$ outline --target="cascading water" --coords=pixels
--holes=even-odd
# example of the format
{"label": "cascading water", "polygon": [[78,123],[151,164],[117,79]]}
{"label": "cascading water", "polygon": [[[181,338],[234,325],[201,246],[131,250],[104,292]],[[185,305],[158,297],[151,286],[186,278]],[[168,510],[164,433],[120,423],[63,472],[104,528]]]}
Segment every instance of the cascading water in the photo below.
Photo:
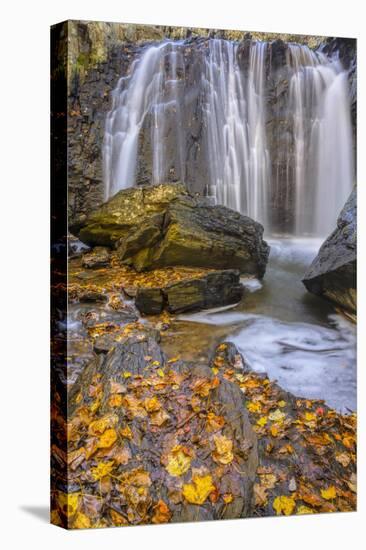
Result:
{"label": "cascading water", "polygon": [[[325,236],[335,227],[336,219],[352,188],[353,166],[352,137],[348,91],[347,75],[338,60],[329,60],[325,55],[311,51],[308,47],[290,44],[288,51],[288,63],[293,69],[289,91],[289,116],[293,117],[295,189],[295,231],[296,235],[311,234]],[[293,182],[286,182],[289,187]]]}
{"label": "cascading water", "polygon": [[[287,171],[283,182],[272,174],[279,152],[269,144],[268,133],[269,82],[272,68],[268,62],[270,44],[263,42],[251,42],[245,67],[239,61],[239,43],[218,39],[199,41],[168,41],[147,47],[133,62],[127,75],[122,77],[112,95],[112,107],[107,116],[103,151],[104,163],[105,199],[122,189],[135,185],[141,162],[139,153],[142,139],[150,151],[150,170],[147,180],[153,183],[179,180],[191,185],[200,170],[206,183],[202,190],[217,201],[261,222],[269,234],[271,230],[271,208],[291,209],[294,221],[291,234],[326,236],[334,228],[337,216],[353,185],[353,153],[347,75],[338,60],[299,44],[287,44],[288,87],[285,97],[286,105],[283,116],[291,137],[286,155]],[[194,58],[198,68],[193,72],[186,63],[189,56]],[[192,127],[199,120],[202,128],[193,136]],[[285,131],[279,125],[278,132]]]}

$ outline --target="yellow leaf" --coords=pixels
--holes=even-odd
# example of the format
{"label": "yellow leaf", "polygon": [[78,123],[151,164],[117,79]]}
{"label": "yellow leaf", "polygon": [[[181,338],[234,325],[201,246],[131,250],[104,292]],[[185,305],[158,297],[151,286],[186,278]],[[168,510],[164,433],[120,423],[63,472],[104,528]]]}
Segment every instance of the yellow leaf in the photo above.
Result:
{"label": "yellow leaf", "polygon": [[274,499],[273,506],[273,508],[276,512],[277,516],[282,514],[287,515],[291,515],[294,510],[295,506],[295,502],[293,498],[291,497],[283,496],[279,496]]}
{"label": "yellow leaf", "polygon": [[91,467],[91,472],[94,479],[95,480],[97,481],[109,475],[113,469],[113,461],[110,461],[106,462],[100,462],[96,467],[92,468]]}
{"label": "yellow leaf", "polygon": [[192,483],[183,485],[183,495],[188,502],[192,504],[202,505],[205,501],[211,492],[215,490],[215,486],[213,484],[211,475],[202,475],[204,476],[196,475],[192,477]]}
{"label": "yellow leaf", "polygon": [[123,377],[126,379],[132,376],[131,372],[126,371],[123,373]]}
{"label": "yellow leaf", "polygon": [[90,423],[89,427],[89,431],[88,429],[90,435],[102,435],[107,428],[111,428],[112,427],[118,422],[118,416],[115,414],[108,414],[110,415],[106,415],[101,418]]}
{"label": "yellow leaf", "polygon": [[144,401],[144,406],[148,413],[149,412],[150,413],[158,411],[161,407],[161,403],[160,402],[156,396],[155,396],[151,398],[146,398]]}
{"label": "yellow leaf", "polygon": [[266,425],[268,420],[266,416],[261,417],[258,421],[257,419],[257,425],[261,426],[262,427]]}
{"label": "yellow leaf", "polygon": [[231,493],[227,493],[223,495],[223,499],[226,505],[227,504],[228,504],[232,502],[233,500],[233,495]]}
{"label": "yellow leaf", "polygon": [[336,489],[334,486],[330,486],[326,489],[322,489],[321,491],[321,495],[324,499],[329,500],[336,498],[337,492],[336,494]]}
{"label": "yellow leaf", "polygon": [[223,435],[214,435],[214,441],[216,449],[212,454],[213,458],[215,461],[223,464],[227,464],[231,463],[234,457],[232,450],[233,446],[233,441]]}
{"label": "yellow leaf", "polygon": [[272,425],[270,429],[271,434],[273,437],[277,437],[279,433],[279,429],[276,425]]}
{"label": "yellow leaf", "polygon": [[165,375],[164,371],[160,368],[156,371],[159,377],[164,378],[165,376]]}
{"label": "yellow leaf", "polygon": [[253,413],[260,412],[261,410],[261,405],[257,402],[248,402],[246,405],[247,409],[251,412]]}
{"label": "yellow leaf", "polygon": [[67,493],[59,492],[57,498],[57,502],[61,512],[69,518],[73,517],[76,513],[79,507],[80,499],[80,493]]}
{"label": "yellow leaf", "polygon": [[313,514],[314,512],[312,509],[304,505],[301,505],[297,508],[296,513],[296,514],[300,515],[307,514]]}
{"label": "yellow leaf", "polygon": [[286,406],[286,401],[282,400],[281,399],[278,403],[278,406],[282,408]]}
{"label": "yellow leaf", "polygon": [[108,448],[110,447],[116,442],[117,438],[117,434],[115,429],[111,428],[109,429],[108,429],[103,433],[99,439],[98,443],[98,447],[101,448]]}
{"label": "yellow leaf", "polygon": [[217,367],[214,367],[211,369],[214,375],[218,374],[219,370]]}
{"label": "yellow leaf", "polygon": [[108,403],[110,407],[120,407],[122,404],[122,396],[119,394],[112,394],[109,398]]}
{"label": "yellow leaf", "polygon": [[187,448],[186,448],[181,445],[176,445],[171,451],[168,457],[168,463],[166,469],[170,475],[177,477],[182,475],[188,471],[190,467],[192,458],[190,453]]}
{"label": "yellow leaf", "polygon": [[73,524],[73,528],[78,529],[86,529],[91,527],[91,522],[88,516],[80,512],[77,515]]}

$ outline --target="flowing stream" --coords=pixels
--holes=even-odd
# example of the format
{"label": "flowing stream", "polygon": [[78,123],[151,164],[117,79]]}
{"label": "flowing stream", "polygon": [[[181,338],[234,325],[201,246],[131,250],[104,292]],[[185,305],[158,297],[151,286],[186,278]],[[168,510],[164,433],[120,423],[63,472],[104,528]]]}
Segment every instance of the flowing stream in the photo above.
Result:
{"label": "flowing stream", "polygon": [[324,301],[307,292],[301,282],[304,271],[316,254],[321,242],[317,239],[270,239],[271,253],[265,277],[261,282],[255,279],[242,280],[247,290],[244,297],[238,306],[180,315],[162,341],[168,353],[181,353],[184,358],[206,360],[208,350],[223,340],[234,342],[252,369],[267,373],[272,380],[277,380],[282,387],[298,396],[325,400],[327,404],[343,412],[356,409],[356,326],[340,315],[335,314],[333,307]]}

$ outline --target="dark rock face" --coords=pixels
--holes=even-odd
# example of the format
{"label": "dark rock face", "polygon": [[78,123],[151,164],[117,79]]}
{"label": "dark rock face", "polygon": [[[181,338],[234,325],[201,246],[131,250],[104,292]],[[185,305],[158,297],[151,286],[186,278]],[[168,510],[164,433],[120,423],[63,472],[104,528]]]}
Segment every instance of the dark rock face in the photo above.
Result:
{"label": "dark rock face", "polygon": [[91,245],[117,246],[118,254],[122,261],[140,271],[161,267],[180,265],[221,269],[238,269],[240,272],[260,277],[264,275],[270,247],[263,240],[263,226],[249,218],[222,206],[212,206],[203,198],[193,196],[180,184],[163,184],[155,186],[142,186],[121,191],[89,216],[82,224],[74,227],[79,230],[79,238],[84,242]]}
{"label": "dark rock face", "polygon": [[135,305],[142,314],[158,314],[165,308],[172,313],[176,313],[222,306],[232,304],[240,301],[243,294],[243,288],[240,282],[240,273],[236,270],[225,270],[221,271],[213,271],[204,276],[174,283],[162,288],[138,288],[135,301]]}
{"label": "dark rock face", "polygon": [[310,292],[324,297],[352,313],[356,313],[357,292],[356,287],[356,259],[357,237],[356,229],[357,215],[356,190],[353,190],[337,221],[337,227],[323,244],[317,256],[304,276],[303,283]]}

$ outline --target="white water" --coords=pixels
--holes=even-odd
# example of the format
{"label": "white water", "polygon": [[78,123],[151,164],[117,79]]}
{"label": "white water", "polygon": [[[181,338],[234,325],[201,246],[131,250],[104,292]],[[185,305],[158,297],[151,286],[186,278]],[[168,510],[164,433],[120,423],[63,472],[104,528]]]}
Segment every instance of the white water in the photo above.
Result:
{"label": "white water", "polygon": [[[321,53],[315,53],[305,46],[290,44],[288,51],[288,63],[294,71],[290,81],[288,110],[293,119],[294,146],[295,192],[295,234],[302,235],[307,233],[323,236],[328,235],[335,227],[337,217],[352,189],[353,167],[352,136],[347,76],[339,61],[330,59]],[[293,181],[287,181],[288,193]]]}
{"label": "white water", "polygon": [[[301,282],[301,277],[310,261],[315,256],[319,246],[319,240],[315,239],[270,240],[271,252],[266,277],[254,292],[247,292],[239,305],[231,309],[213,310],[180,315],[175,330],[179,331],[179,323],[183,322],[184,330],[197,331],[196,323],[209,327],[208,334],[218,333],[219,341],[228,340],[234,342],[252,369],[258,372],[266,372],[272,380],[277,380],[283,388],[299,396],[324,400],[332,407],[343,412],[356,409],[356,326],[333,312],[331,307],[323,301],[307,293]],[[204,340],[204,329],[199,332]]]}
{"label": "white water", "polygon": [[[270,234],[270,199],[274,194],[276,207],[287,206],[293,196],[295,216],[294,234],[326,236],[334,228],[337,217],[353,186],[353,155],[347,75],[337,59],[331,59],[302,45],[290,44],[287,51],[287,64],[289,71],[289,84],[284,115],[294,138],[287,151],[287,181],[279,183],[277,173],[272,184],[271,165],[278,161],[268,147],[266,126],[268,99],[268,80],[272,75],[266,75],[266,60],[269,44],[262,42],[252,42],[246,71],[238,63],[238,43],[217,39],[196,43],[167,41],[147,47],[133,62],[127,75],[122,77],[113,93],[112,107],[107,116],[103,151],[104,165],[105,200],[121,189],[135,185],[139,159],[139,141],[143,129],[149,128],[152,163],[152,183],[168,182],[170,170],[174,172],[176,178],[187,183],[188,136],[189,124],[185,118],[184,107],[192,93],[199,95],[199,111],[196,116],[204,122],[198,146],[204,149],[207,175],[206,192],[220,203],[244,213],[261,222]],[[201,79],[189,83],[190,75],[186,75],[185,54],[192,49],[200,68]],[[171,158],[167,158],[167,138],[169,142]]]}

